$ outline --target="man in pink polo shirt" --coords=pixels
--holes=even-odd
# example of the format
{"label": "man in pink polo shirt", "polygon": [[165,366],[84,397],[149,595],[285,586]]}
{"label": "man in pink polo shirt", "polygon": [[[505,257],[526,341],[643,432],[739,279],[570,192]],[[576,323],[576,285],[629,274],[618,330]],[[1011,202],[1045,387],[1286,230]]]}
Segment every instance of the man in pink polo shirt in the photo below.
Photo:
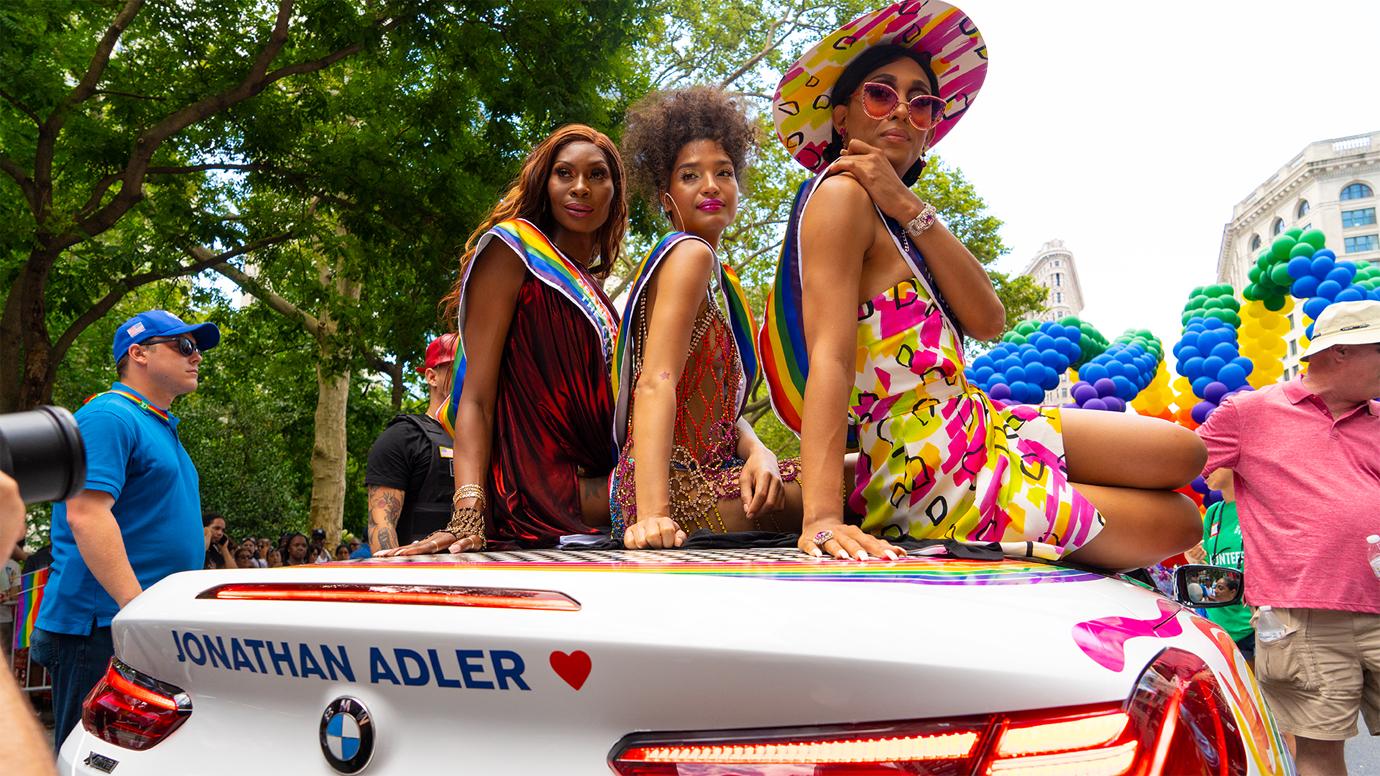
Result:
{"label": "man in pink polo shirt", "polygon": [[1362,712],[1372,735],[1380,735],[1380,583],[1368,564],[1366,536],[1380,531],[1380,400],[1380,313],[1380,301],[1333,303],[1315,322],[1315,336],[1301,358],[1310,364],[1306,376],[1231,397],[1198,430],[1209,451],[1205,474],[1222,467],[1233,469],[1245,560],[1245,601],[1253,607],[1270,605],[1290,634],[1274,643],[1257,643],[1256,672],[1282,730],[1298,737],[1297,760],[1300,775],[1345,773],[1344,740],[1356,734],[1357,711]]}

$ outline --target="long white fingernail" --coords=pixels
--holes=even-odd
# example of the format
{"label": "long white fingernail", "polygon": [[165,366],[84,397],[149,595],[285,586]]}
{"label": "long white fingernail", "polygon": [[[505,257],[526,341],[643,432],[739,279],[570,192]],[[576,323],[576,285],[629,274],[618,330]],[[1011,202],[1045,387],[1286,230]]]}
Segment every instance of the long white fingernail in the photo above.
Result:
{"label": "long white fingernail", "polygon": [[864,550],[859,550],[858,555],[858,560],[870,560],[870,555]]}
{"label": "long white fingernail", "polygon": [[898,555],[892,550],[887,550],[885,554],[890,560],[894,561],[898,559]]}

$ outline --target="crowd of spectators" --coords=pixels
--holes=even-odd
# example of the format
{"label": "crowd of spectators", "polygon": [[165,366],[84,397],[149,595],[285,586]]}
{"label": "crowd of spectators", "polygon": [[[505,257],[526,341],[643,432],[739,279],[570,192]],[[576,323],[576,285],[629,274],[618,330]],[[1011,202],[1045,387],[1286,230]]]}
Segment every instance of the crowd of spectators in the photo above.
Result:
{"label": "crowd of spectators", "polygon": [[285,532],[276,543],[267,537],[245,536],[237,542],[228,531],[225,518],[217,513],[207,513],[203,518],[206,551],[205,569],[270,568],[348,560],[352,558],[369,557],[368,548],[357,538],[347,532],[333,548],[327,548],[325,531],[315,529],[311,538],[299,532]]}

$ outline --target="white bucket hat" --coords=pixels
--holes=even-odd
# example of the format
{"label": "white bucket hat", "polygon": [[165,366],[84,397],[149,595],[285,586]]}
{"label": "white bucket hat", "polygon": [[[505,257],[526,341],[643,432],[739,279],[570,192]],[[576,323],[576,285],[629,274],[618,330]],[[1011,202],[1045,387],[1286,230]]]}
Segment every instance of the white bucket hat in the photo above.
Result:
{"label": "white bucket hat", "polygon": [[1317,353],[1337,345],[1370,344],[1380,344],[1380,302],[1367,300],[1333,303],[1324,309],[1314,324],[1314,335],[1300,359],[1306,361]]}

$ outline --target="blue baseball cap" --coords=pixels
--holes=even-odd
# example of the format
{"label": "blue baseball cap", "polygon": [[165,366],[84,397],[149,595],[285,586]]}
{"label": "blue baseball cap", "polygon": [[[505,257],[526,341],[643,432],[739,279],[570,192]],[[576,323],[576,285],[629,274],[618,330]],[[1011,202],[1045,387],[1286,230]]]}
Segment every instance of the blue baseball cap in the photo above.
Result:
{"label": "blue baseball cap", "polygon": [[206,351],[216,346],[220,340],[220,331],[214,323],[188,324],[176,316],[164,310],[150,310],[135,315],[120,325],[114,336],[112,352],[116,362],[126,355],[130,346],[153,338],[170,337],[191,333],[200,351]]}

